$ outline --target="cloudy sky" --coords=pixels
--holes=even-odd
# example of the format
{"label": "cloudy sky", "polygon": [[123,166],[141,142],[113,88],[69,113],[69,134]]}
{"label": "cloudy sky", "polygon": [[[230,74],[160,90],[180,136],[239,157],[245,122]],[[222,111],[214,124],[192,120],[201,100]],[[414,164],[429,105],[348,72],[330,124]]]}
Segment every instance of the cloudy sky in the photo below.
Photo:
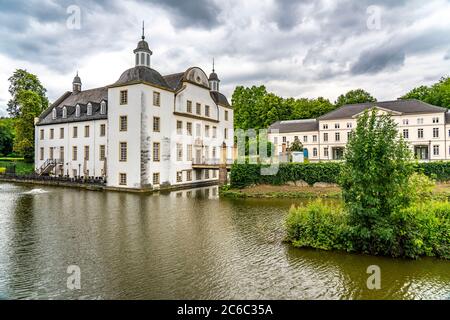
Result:
{"label": "cloudy sky", "polygon": [[183,71],[191,66],[198,66],[210,73],[212,57],[216,58],[216,69],[222,81],[222,90],[230,99],[235,85],[266,85],[269,90],[286,97],[312,97],[323,96],[334,101],[339,94],[361,86],[380,100],[395,99],[417,85],[434,83],[442,76],[450,74],[450,0],[395,0],[340,0],[293,0],[97,0],[0,0],[0,115],[4,115],[6,103],[9,99],[8,78],[16,68],[24,68],[37,75],[47,89],[51,102],[70,88],[73,77],[78,69],[85,89],[107,85],[116,81],[124,70],[133,66],[134,61],[132,51],[140,37],[141,23],[145,19],[147,39],[153,51],[152,66],[164,75]]}

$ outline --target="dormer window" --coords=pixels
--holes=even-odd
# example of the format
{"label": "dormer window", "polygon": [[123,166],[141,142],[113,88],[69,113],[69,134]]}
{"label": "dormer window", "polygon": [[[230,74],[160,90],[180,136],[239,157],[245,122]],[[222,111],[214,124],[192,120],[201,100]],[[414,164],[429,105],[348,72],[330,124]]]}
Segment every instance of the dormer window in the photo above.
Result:
{"label": "dormer window", "polygon": [[100,112],[102,115],[106,114],[106,103],[107,102],[103,101],[102,100],[100,108]]}
{"label": "dormer window", "polygon": [[63,106],[65,107],[63,107],[62,116],[64,119],[67,118],[67,107]]}
{"label": "dormer window", "polygon": [[77,104],[76,107],[75,115],[76,117],[80,117],[81,110],[80,109],[80,105]]}
{"label": "dormer window", "polygon": [[87,108],[87,115],[90,116],[92,115],[92,104],[90,103],[88,103]]}
{"label": "dormer window", "polygon": [[54,121],[57,117],[57,112],[55,107],[52,111],[52,118]]}

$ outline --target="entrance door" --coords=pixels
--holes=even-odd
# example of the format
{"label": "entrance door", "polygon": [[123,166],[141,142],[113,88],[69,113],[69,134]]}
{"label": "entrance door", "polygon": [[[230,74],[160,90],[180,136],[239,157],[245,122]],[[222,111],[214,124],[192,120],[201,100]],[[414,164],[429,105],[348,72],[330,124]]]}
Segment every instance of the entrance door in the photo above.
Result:
{"label": "entrance door", "polygon": [[429,158],[429,150],[428,146],[415,146],[414,151],[415,149],[415,155],[418,160],[428,160]]}
{"label": "entrance door", "polygon": [[198,164],[201,164],[202,162],[202,154],[201,149],[196,149],[196,157],[195,161],[196,160],[195,162]]}
{"label": "entrance door", "polygon": [[344,156],[344,148],[340,147],[336,147],[338,148],[333,148],[332,151],[333,160],[342,160]]}

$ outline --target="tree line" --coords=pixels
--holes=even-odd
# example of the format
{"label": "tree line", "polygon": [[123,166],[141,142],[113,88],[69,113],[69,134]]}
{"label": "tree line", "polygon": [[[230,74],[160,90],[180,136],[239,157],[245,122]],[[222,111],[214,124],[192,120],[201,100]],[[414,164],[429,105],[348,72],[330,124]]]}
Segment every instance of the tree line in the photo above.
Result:
{"label": "tree line", "polygon": [[4,156],[23,157],[28,161],[32,161],[34,157],[34,119],[40,115],[48,106],[49,102],[46,94],[46,90],[36,75],[30,73],[22,69],[17,69],[9,79],[10,84],[9,91],[11,98],[7,104],[7,110],[10,118],[0,118],[0,155]]}
{"label": "tree line", "polygon": [[[276,121],[306,119],[317,118],[344,105],[349,104],[369,102],[374,102],[378,100],[368,92],[362,89],[352,90],[339,96],[334,103],[324,97],[312,98],[284,98],[267,91],[266,86],[255,86],[249,87],[237,86],[232,97],[232,103],[234,110],[235,129],[262,129],[267,128]],[[18,155],[32,161],[34,156],[34,118],[39,116],[49,105],[46,90],[37,76],[22,69],[17,69],[9,79],[10,84],[9,91],[11,98],[8,102],[7,107],[9,118],[0,119],[0,155],[5,156],[12,155]],[[404,95],[399,99],[416,99],[441,107],[450,108],[450,77],[443,77],[440,81],[430,86],[418,86]]]}
{"label": "tree line", "polygon": [[[376,102],[377,100],[373,95],[362,89],[351,90],[344,94],[340,95],[334,103],[327,99],[322,97],[312,99],[304,98],[284,98],[267,91],[266,86],[254,86],[250,87],[238,86],[235,90],[232,97],[232,103],[234,110],[234,120],[236,129],[262,129],[267,128],[276,121],[311,119],[317,118],[338,108],[344,105],[369,102]],[[417,99],[438,106],[450,109],[450,77],[443,77],[440,81],[430,86],[419,86],[398,99]]]}

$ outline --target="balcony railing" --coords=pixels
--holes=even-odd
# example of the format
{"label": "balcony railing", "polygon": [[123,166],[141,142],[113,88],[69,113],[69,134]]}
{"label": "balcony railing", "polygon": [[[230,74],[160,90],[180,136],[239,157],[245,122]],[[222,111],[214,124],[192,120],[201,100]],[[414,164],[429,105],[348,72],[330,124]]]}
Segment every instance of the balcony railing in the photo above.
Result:
{"label": "balcony railing", "polygon": [[[217,166],[218,166],[223,163],[222,162],[221,159],[217,158],[210,158],[208,159],[204,158],[198,159],[200,158],[196,158],[192,159],[192,164],[195,165]],[[226,164],[229,165],[233,164],[234,160],[232,159],[226,159]]]}

